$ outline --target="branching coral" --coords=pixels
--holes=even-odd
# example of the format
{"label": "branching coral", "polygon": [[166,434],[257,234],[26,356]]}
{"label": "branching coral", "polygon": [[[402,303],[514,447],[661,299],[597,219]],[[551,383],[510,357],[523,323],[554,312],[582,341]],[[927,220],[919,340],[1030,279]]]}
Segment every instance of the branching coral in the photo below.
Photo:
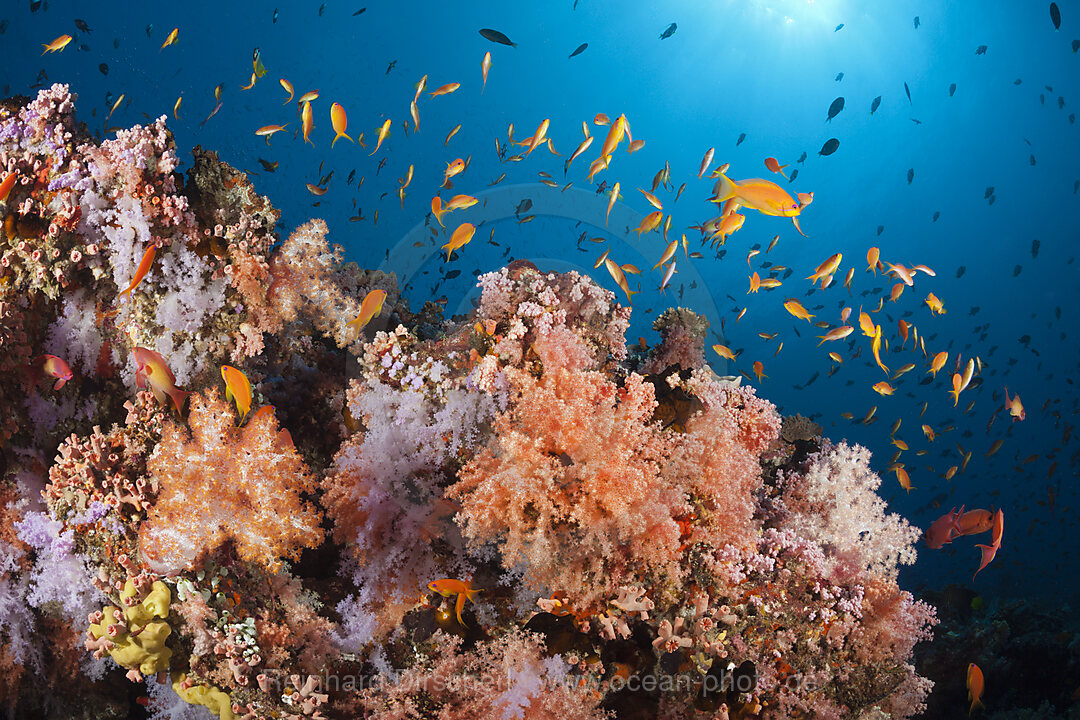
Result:
{"label": "branching coral", "polygon": [[175,424],[168,425],[146,468],[160,493],[139,533],[142,562],[159,573],[191,567],[200,555],[214,550],[231,539],[242,559],[276,568],[281,558],[296,557],[303,547],[315,547],[322,539],[318,512],[300,497],[314,490],[314,481],[287,434],[278,428],[272,412],[254,416],[244,428],[234,428],[234,414],[215,389],[192,399],[188,422],[190,432]]}

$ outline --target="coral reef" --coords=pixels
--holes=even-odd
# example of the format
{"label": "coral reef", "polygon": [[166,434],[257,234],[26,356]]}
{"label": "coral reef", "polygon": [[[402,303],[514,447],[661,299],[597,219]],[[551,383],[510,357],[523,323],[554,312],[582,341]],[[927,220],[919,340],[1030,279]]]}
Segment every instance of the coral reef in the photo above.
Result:
{"label": "coral reef", "polygon": [[[897,586],[897,566],[914,560],[917,530],[885,509],[866,449],[831,442],[806,418],[784,418],[752,388],[716,375],[705,362],[706,320],[687,308],[669,309],[656,321],[659,345],[626,347],[630,310],[585,275],[543,272],[525,260],[480,276],[481,300],[469,318],[443,319],[432,302],[414,315],[400,297],[395,277],[346,264],[324,221],[314,219],[281,238],[277,212],[243,175],[198,147],[185,179],[164,117],[95,143],[75,119],[69,88],[57,84],[30,98],[0,103],[0,167],[19,178],[0,211],[0,467],[0,702],[12,716],[120,716],[130,694],[157,717],[181,717],[194,709],[223,718],[581,718],[911,718],[923,709],[931,684],[912,667],[913,650],[937,622],[932,608]],[[374,288],[388,293],[380,322],[355,339],[345,327]],[[220,368],[232,363],[252,389],[240,412],[223,399]],[[44,382],[40,358],[48,354],[71,365],[62,383]],[[63,691],[50,697],[28,677],[64,678]]]}

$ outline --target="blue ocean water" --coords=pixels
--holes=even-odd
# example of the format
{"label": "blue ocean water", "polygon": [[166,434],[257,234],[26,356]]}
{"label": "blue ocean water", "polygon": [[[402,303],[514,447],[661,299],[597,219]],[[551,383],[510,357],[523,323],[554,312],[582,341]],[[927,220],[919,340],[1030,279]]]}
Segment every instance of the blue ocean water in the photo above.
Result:
{"label": "blue ocean water", "polygon": [[[986,595],[1062,595],[1080,568],[1076,553],[1077,399],[1077,241],[1080,236],[1080,141],[1074,119],[1080,91],[1080,2],[1060,1],[1062,25],[1055,31],[1045,2],[866,3],[853,0],[673,2],[436,3],[254,2],[157,4],[18,1],[4,5],[5,94],[30,94],[39,83],[66,82],[79,94],[78,117],[99,132],[115,99],[125,97],[107,125],[126,126],[167,114],[183,159],[199,144],[244,170],[282,212],[282,233],[311,217],[324,217],[351,261],[397,272],[414,305],[445,296],[448,312],[467,312],[475,275],[525,257],[544,267],[581,270],[618,292],[607,273],[591,266],[603,250],[642,269],[630,339],[656,339],[649,325],[664,308],[682,303],[707,314],[739,359],[721,370],[750,375],[754,359],[765,364],[759,391],[788,413],[812,416],[834,440],[845,438],[871,447],[889,504],[922,528],[955,505],[1004,509],[1004,544],[993,564],[971,582],[980,555],[969,537],[921,557],[901,578],[908,587],[961,582]],[[716,215],[710,179],[696,179],[702,156],[710,147],[735,179],[772,176],[762,162],[772,155],[799,172],[789,191],[815,193],[800,219],[805,238],[787,220],[752,213],[716,256],[689,227]],[[786,314],[781,302],[792,296],[833,327],[840,324],[840,307],[885,308],[873,315],[893,347],[883,359],[892,371],[911,361],[916,369],[892,381],[897,393],[881,397],[870,386],[888,378],[873,362],[866,337],[817,347],[817,329]],[[563,162],[582,139],[582,120],[601,141],[608,128],[591,124],[596,113],[625,114],[643,147],[631,156],[621,150],[597,182],[620,182],[624,198],[606,228],[602,221],[608,197],[584,179],[597,145],[563,174]],[[481,225],[473,242],[447,262],[424,222],[448,162],[472,159],[453,189],[490,202],[448,217],[448,227],[465,220]],[[669,162],[672,187],[656,192],[673,216],[672,240],[685,233],[701,259],[679,258],[671,289],[659,294],[660,271],[649,271],[666,245],[656,232],[639,239],[628,229],[651,209],[641,192]],[[500,162],[495,150],[512,122],[519,141],[546,119],[558,158],[541,148],[519,163]],[[893,304],[887,298],[896,280],[864,272],[868,248],[879,247],[883,261],[932,267]],[[947,367],[928,385],[923,353],[898,348],[897,320],[917,326],[929,352],[950,351]],[[288,78],[298,95],[318,88],[312,145],[291,136],[301,121],[277,79]],[[840,280],[807,296],[807,275],[837,251],[855,272],[850,294]],[[954,407],[947,390],[957,356],[981,358],[983,371]],[[462,83],[454,94],[420,99],[420,131],[403,131],[416,81],[427,74],[429,91],[448,82]],[[781,288],[748,296],[749,275],[768,261],[793,269]],[[898,418],[913,490],[906,494],[887,470],[895,450],[889,432]],[[345,106],[352,137],[364,131],[368,151],[342,140],[331,150],[331,102]],[[1023,398],[1028,418],[1015,424],[1002,408],[1004,386]],[[40,45],[66,32],[76,38],[64,52],[40,57]],[[268,73],[246,92],[256,47]],[[518,46],[496,45],[478,34],[481,28],[499,29]],[[277,122],[290,124],[267,145],[254,130]],[[393,133],[371,156],[376,128],[389,117]],[[934,317],[923,300],[930,291],[943,300],[948,313]],[[333,171],[327,194],[315,198],[305,187]],[[402,208],[396,191],[410,164],[416,169]],[[494,64],[481,94],[481,58],[490,50]],[[844,365],[830,377],[829,349],[844,353]],[[218,84],[223,86],[221,111],[206,122]],[[817,155],[830,137],[841,141],[834,155]],[[159,49],[172,27],[181,29],[176,45]],[[967,471],[943,478],[971,450]],[[826,123],[827,110],[839,96],[845,108]],[[919,427],[925,422],[939,434],[931,444]],[[540,171],[549,173],[557,188],[542,185]],[[876,423],[861,422],[876,405]],[[258,160],[279,163],[268,173]]]}

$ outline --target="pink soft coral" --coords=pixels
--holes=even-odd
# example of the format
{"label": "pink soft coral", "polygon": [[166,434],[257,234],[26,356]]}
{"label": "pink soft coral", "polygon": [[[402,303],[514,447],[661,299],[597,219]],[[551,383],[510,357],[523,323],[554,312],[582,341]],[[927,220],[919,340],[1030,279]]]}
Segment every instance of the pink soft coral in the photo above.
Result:
{"label": "pink soft coral", "polygon": [[623,573],[648,569],[676,571],[680,532],[674,517],[684,509],[683,492],[663,480],[660,471],[670,453],[670,443],[650,420],[655,406],[652,386],[633,374],[620,389],[599,373],[551,369],[538,380],[522,371],[507,367],[505,376],[520,395],[515,406],[496,420],[496,443],[476,456],[461,470],[460,479],[447,493],[462,504],[464,533],[477,544],[497,540],[508,568],[523,560],[528,567],[527,580],[538,586],[563,590],[585,605],[621,585]]}
{"label": "pink soft coral", "polygon": [[316,484],[285,431],[279,431],[273,413],[257,413],[242,430],[234,427],[234,414],[216,390],[192,397],[189,421],[191,435],[179,425],[169,424],[147,466],[151,476],[159,484],[160,493],[140,531],[140,550],[144,564],[158,573],[190,568],[201,553],[213,551],[227,540],[234,540],[240,558],[275,568],[280,557],[295,557],[302,547],[315,547],[322,539],[318,512],[300,499],[302,493],[312,493]]}

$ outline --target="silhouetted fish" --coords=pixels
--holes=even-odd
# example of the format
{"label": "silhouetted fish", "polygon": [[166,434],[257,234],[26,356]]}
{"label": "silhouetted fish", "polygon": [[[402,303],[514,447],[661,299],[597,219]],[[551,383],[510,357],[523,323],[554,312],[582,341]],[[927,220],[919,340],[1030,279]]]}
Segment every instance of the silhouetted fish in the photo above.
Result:
{"label": "silhouetted fish", "polygon": [[272,24],[276,24],[277,21],[279,16],[279,11],[276,7],[273,12],[272,19]]}
{"label": "silhouetted fish", "polygon": [[988,199],[993,195],[995,190],[994,186],[988,186],[985,190],[984,195],[984,199]]}
{"label": "silhouetted fish", "polygon": [[879,225],[877,228],[877,236],[879,236],[883,233],[884,229],[884,225]]}
{"label": "silhouetted fish", "polygon": [[569,56],[569,58],[575,57],[585,51],[588,47],[588,43],[583,43],[577,47]]}
{"label": "silhouetted fish", "polygon": [[836,98],[831,104],[828,110],[828,114],[826,122],[830,121],[844,109],[845,103],[844,97],[841,96]]}
{"label": "silhouetted fish", "polygon": [[674,35],[677,29],[677,24],[673,21],[661,34],[658,39],[665,39],[670,37]]}
{"label": "silhouetted fish", "polygon": [[835,81],[838,82],[842,81],[844,77],[844,73],[840,71],[835,78]]}
{"label": "silhouetted fish", "polygon": [[353,13],[354,17],[358,16],[366,12],[367,7],[363,7]]}
{"label": "silhouetted fish", "polygon": [[949,89],[949,97],[953,97],[955,93],[957,87],[955,83],[951,83]]}
{"label": "silhouetted fish", "polygon": [[958,279],[962,277],[965,274],[966,270],[966,266],[960,265],[957,270],[956,277]]}
{"label": "silhouetted fish", "polygon": [[1079,49],[1080,51],[1080,39],[1074,39],[1071,44],[1072,50],[1075,54]]}
{"label": "silhouetted fish", "polygon": [[789,182],[789,183],[794,181],[797,178],[799,170],[798,169],[794,169],[790,171]]}
{"label": "silhouetted fish", "polygon": [[1055,29],[1060,29],[1061,19],[1060,10],[1055,2],[1051,2],[1049,8],[1050,16]]}
{"label": "silhouetted fish", "polygon": [[77,28],[82,32],[89,34],[92,32],[85,20],[81,19],[75,19],[74,22]]}
{"label": "silhouetted fish", "polygon": [[804,163],[807,157],[807,154],[804,150],[797,161],[799,163]]}
{"label": "silhouetted fish", "polygon": [[844,23],[840,23],[842,24],[839,24],[835,27],[834,32],[838,32],[840,30],[844,27]]}
{"label": "silhouetted fish", "polygon": [[920,26],[920,18],[919,16],[915,16],[913,20],[914,29],[918,29]]}
{"label": "silhouetted fish", "polygon": [[1032,241],[1031,252],[1032,259],[1036,259],[1040,248],[1040,243],[1039,239],[1035,239]]}
{"label": "silhouetted fish", "polygon": [[1029,161],[1031,166],[1035,166],[1036,164],[1036,159],[1035,157],[1032,153],[1029,157]]}
{"label": "silhouetted fish", "polygon": [[109,67],[106,63],[102,63],[99,65],[99,69],[102,74],[107,76],[109,71]]}
{"label": "silhouetted fish", "polygon": [[746,138],[746,133],[741,133],[738,138],[736,142],[736,146],[740,145]]}
{"label": "silhouetted fish", "polygon": [[870,114],[873,115],[879,107],[883,96],[878,96],[873,99],[870,110]]}
{"label": "silhouetted fish", "polygon": [[908,85],[905,80],[904,85],[905,92],[910,104],[912,103],[911,95],[910,90]]}
{"label": "silhouetted fish", "polygon": [[516,43],[512,42],[506,35],[499,31],[491,29],[485,28],[479,30],[479,33],[486,39],[493,42],[513,47],[516,47]]}
{"label": "silhouetted fish", "polygon": [[840,142],[837,138],[831,138],[825,142],[818,154],[820,156],[828,156],[834,153],[838,149]]}
{"label": "silhouetted fish", "polygon": [[976,49],[974,54],[979,55],[983,55],[987,52],[988,46],[986,45],[979,45]]}
{"label": "silhouetted fish", "polygon": [[936,222],[939,219],[940,215],[940,211],[935,211],[932,218],[932,222]]}
{"label": "silhouetted fish", "polygon": [[908,172],[907,173],[907,182],[909,185],[912,183],[914,176],[914,172],[913,168],[909,168]]}

